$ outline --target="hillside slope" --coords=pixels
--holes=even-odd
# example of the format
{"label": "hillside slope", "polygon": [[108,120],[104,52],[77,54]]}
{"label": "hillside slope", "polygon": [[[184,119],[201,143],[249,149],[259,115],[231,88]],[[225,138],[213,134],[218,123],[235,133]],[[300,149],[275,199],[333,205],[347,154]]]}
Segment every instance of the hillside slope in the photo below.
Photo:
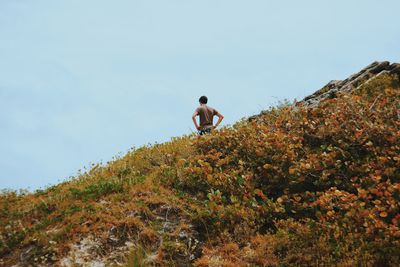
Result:
{"label": "hillside slope", "polygon": [[[105,166],[95,165],[74,179],[34,193],[3,192],[0,197],[0,266],[256,266],[320,266],[335,264],[339,266],[398,266],[400,262],[400,109],[400,81],[396,65],[383,63],[395,67],[388,71],[379,71],[358,80],[351,90],[338,90],[361,76],[329,84],[310,98],[296,104],[272,108],[249,120],[244,120],[204,137],[188,136],[173,139],[169,142],[134,149],[121,158],[116,158]],[[382,63],[375,63],[366,69],[374,68]],[[332,94],[327,92],[333,89],[337,90]]]}

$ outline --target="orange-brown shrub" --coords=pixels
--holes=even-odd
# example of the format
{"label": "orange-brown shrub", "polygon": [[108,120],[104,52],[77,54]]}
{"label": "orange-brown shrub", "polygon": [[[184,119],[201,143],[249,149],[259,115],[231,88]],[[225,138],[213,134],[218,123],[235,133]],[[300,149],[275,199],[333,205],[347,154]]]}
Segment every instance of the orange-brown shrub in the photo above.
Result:
{"label": "orange-brown shrub", "polygon": [[[358,89],[354,94],[343,94],[336,98],[323,101],[317,108],[307,108],[300,105],[283,107],[266,112],[258,122],[244,123],[225,129],[209,137],[197,139],[195,143],[198,152],[189,161],[182,183],[191,191],[200,190],[209,213],[206,214],[209,225],[216,232],[229,233],[231,237],[229,242],[234,241],[241,247],[246,247],[246,237],[236,233],[236,229],[244,225],[251,229],[241,230],[247,234],[254,232],[266,235],[268,240],[282,241],[278,233],[282,230],[282,222],[295,220],[292,237],[298,235],[297,247],[288,246],[285,256],[277,256],[276,247],[269,247],[279,263],[310,265],[339,263],[343,264],[394,265],[400,261],[399,203],[400,199],[400,119],[399,114],[400,100],[399,80],[397,76],[383,75]],[[214,254],[207,249],[198,263],[201,267],[210,255],[224,259],[221,250],[225,244],[221,242],[209,243],[217,247]],[[310,225],[314,225],[313,231],[318,235],[307,235]],[[267,257],[260,254],[259,263]],[[242,255],[239,260],[247,258]],[[235,263],[241,265],[240,260]]]}

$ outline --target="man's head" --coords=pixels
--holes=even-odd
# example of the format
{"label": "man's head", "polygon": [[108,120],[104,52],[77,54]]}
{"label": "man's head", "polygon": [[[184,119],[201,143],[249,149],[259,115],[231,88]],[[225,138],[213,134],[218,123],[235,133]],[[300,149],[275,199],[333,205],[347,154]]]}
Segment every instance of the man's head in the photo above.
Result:
{"label": "man's head", "polygon": [[208,100],[209,99],[205,96],[201,96],[199,99],[200,104],[207,104]]}

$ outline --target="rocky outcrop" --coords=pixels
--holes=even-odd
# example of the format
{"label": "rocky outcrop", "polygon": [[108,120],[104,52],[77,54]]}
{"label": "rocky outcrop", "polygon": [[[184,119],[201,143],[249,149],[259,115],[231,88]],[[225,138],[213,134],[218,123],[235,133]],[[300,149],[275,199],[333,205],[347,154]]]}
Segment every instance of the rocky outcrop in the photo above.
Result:
{"label": "rocky outcrop", "polygon": [[326,99],[330,98],[334,98],[338,92],[350,92],[357,89],[362,85],[374,79],[380,75],[384,73],[400,74],[400,64],[396,63],[390,64],[390,62],[385,61],[381,62],[375,62],[371,64],[357,73],[344,80],[335,80],[330,82],[322,88],[311,95],[306,97],[298,103],[303,103],[305,106],[314,107],[318,105],[320,101]]}
{"label": "rocky outcrop", "polygon": [[[381,62],[374,62],[363,69],[359,72],[350,76],[350,77],[344,80],[333,80],[323,87],[311,95],[306,97],[302,100],[293,105],[303,105],[309,107],[316,107],[322,100],[331,98],[335,98],[339,92],[350,92],[357,89],[362,85],[368,82],[385,73],[394,74],[400,74],[400,63],[391,63],[387,61]],[[266,111],[262,111],[260,114],[252,116],[247,119],[250,121],[258,121],[259,119]]]}

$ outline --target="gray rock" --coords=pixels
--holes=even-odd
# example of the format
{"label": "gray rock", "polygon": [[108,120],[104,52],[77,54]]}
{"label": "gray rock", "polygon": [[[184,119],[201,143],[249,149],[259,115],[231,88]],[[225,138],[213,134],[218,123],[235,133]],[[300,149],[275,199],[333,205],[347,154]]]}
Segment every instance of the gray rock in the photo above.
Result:
{"label": "gray rock", "polygon": [[33,245],[31,245],[29,246],[23,250],[23,251],[20,255],[20,261],[23,262],[27,261],[33,254],[34,253],[34,249],[37,248]]}
{"label": "gray rock", "polygon": [[[400,63],[394,63],[390,64],[387,60],[382,62],[374,62],[369,65],[363,69],[359,72],[352,75],[344,80],[333,80],[317,91],[309,96],[298,102],[294,105],[303,105],[310,108],[317,107],[322,100],[331,98],[335,98],[339,92],[351,92],[366,83],[385,73],[396,74],[400,74]],[[250,121],[260,121],[260,119],[265,112],[263,110],[260,114],[251,116],[247,119]]]}
{"label": "gray rock", "polygon": [[384,73],[400,74],[400,64],[396,63],[390,64],[387,60],[382,62],[374,62],[363,69],[359,72],[342,81],[331,81],[321,89],[317,91],[313,94],[305,98],[299,102],[306,106],[313,107],[317,106],[322,100],[335,97],[338,92],[350,92],[357,89],[362,85],[371,80]]}

